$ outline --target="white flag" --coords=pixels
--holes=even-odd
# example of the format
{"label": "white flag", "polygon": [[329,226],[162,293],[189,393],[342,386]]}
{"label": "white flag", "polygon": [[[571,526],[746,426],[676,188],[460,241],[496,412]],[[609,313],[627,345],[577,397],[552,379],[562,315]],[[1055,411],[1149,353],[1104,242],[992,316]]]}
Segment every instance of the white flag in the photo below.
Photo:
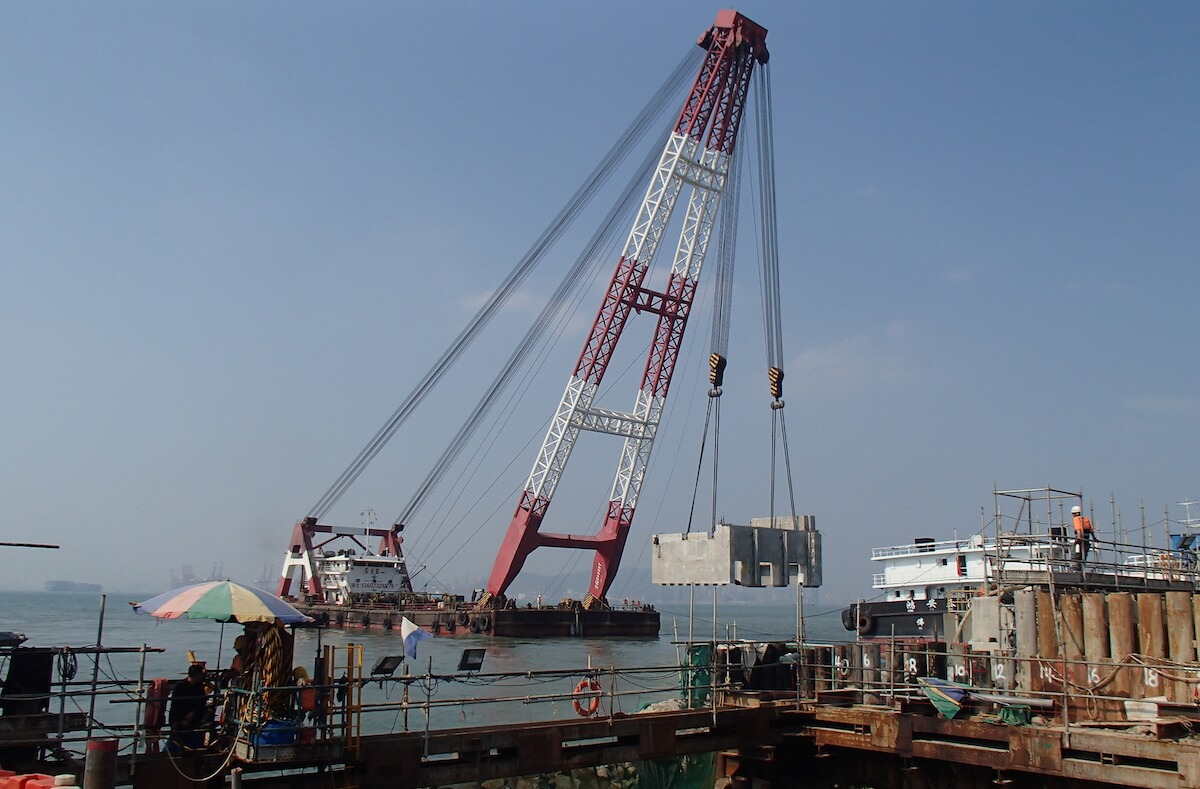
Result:
{"label": "white flag", "polygon": [[402,617],[401,627],[400,628],[406,655],[413,660],[417,657],[416,650],[418,641],[433,638],[432,634],[414,623],[406,617]]}

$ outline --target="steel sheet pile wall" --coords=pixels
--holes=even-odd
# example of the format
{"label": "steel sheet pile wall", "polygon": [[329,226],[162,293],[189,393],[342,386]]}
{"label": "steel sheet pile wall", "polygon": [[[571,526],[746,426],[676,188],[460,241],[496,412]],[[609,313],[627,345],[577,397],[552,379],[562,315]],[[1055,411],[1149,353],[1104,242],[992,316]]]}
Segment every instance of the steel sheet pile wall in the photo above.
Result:
{"label": "steel sheet pile wall", "polygon": [[[995,637],[993,653],[997,659],[1008,653],[1017,657],[1016,689],[1026,692],[1075,693],[1093,697],[1166,700],[1177,703],[1191,703],[1197,699],[1200,677],[1195,643],[1200,606],[1200,596],[1189,592],[1062,592],[1053,597],[1049,591],[1024,589],[1013,594],[1015,625],[1010,642],[1002,631]],[[968,627],[974,648],[985,642],[983,633]]]}
{"label": "steel sheet pile wall", "polygon": [[972,600],[967,613],[946,616],[947,641],[877,640],[805,649],[799,673],[803,691],[861,690],[863,703],[873,704],[915,684],[918,677],[940,677],[979,689],[1009,693],[1018,696],[1065,696],[1092,719],[1119,719],[1139,713],[1139,705],[1126,705],[1125,701],[1151,700],[1180,704],[1200,703],[1200,665],[1197,661],[1196,637],[1200,630],[1200,595],[1187,592],[1051,592],[1045,589],[1024,588],[1001,597],[983,596]]}

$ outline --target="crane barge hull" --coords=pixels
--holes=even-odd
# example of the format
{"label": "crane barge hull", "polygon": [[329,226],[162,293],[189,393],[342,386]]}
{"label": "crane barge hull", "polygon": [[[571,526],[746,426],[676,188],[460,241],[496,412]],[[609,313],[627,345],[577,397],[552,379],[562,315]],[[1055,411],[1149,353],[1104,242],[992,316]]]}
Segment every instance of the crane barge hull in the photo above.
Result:
{"label": "crane barge hull", "polygon": [[[296,524],[277,593],[320,625],[400,632],[404,618],[436,635],[485,635],[501,637],[658,637],[661,618],[653,606],[641,604],[613,606],[602,600],[564,600],[556,605],[517,605],[516,601],[484,594],[484,590],[476,590],[470,600],[452,592],[430,593],[414,590],[402,548],[401,527],[346,529],[319,524],[310,517]],[[301,579],[299,594],[291,594],[291,578],[298,572]]]}
{"label": "crane barge hull", "polygon": [[658,637],[660,628],[660,613],[651,606],[591,610],[567,607],[481,609],[468,604],[435,608],[382,607],[308,604],[298,603],[297,608],[312,618],[317,625],[400,632],[400,622],[405,618],[437,635],[449,636],[466,635],[525,638],[556,637]]}

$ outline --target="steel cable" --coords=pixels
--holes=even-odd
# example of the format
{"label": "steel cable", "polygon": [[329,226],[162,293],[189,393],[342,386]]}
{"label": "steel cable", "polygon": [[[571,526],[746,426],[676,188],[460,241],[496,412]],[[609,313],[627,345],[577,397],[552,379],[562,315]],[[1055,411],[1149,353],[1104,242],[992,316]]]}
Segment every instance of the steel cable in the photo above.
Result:
{"label": "steel cable", "polygon": [[310,510],[309,515],[320,520],[329,512],[448,370],[477,337],[593,197],[632,148],[633,142],[644,134],[666,99],[695,67],[700,55],[690,49],[688,53],[592,172],[492,295],[418,383],[392,415]]}
{"label": "steel cable", "polygon": [[[549,326],[558,319],[562,328],[562,307],[602,257],[597,251],[610,244],[615,234],[632,212],[638,187],[644,183],[658,158],[656,153],[644,160],[637,173],[631,178],[622,195],[563,281],[489,387],[485,394],[415,493],[395,523],[405,523],[415,516],[477,431],[486,416],[522,370],[525,360],[537,346]],[[448,535],[444,535],[429,551],[430,555],[443,544]],[[509,408],[516,403],[510,398]]]}
{"label": "steel cable", "polygon": [[417,489],[395,522],[406,523],[416,512],[474,434],[480,424],[520,371],[525,360],[538,343],[570,297],[584,280],[592,262],[598,259],[597,250],[603,246],[623,224],[621,220],[627,218],[632,212],[636,195],[651,173],[659,155],[654,152],[645,158],[602,223],[508,359],[438,460]]}
{"label": "steel cable", "polygon": [[710,516],[710,534],[715,530],[719,460],[720,399],[722,378],[728,353],[732,291],[739,209],[741,157],[736,150],[730,159],[726,181],[719,210],[719,236],[716,250],[714,299],[710,340],[710,388],[692,496],[685,533],[691,534],[710,424],[713,429],[712,509]]}
{"label": "steel cable", "polygon": [[784,468],[791,518],[796,516],[794,489],[785,423],[783,415],[784,401],[782,397],[784,375],[782,317],[780,287],[776,191],[774,163],[773,104],[769,66],[765,65],[755,73],[757,95],[756,110],[756,136],[758,145],[759,183],[759,205],[762,241],[760,252],[762,273],[760,282],[762,290],[766,352],[772,399],[772,415],[770,465],[769,515],[774,526],[778,459],[778,438],[783,442]]}

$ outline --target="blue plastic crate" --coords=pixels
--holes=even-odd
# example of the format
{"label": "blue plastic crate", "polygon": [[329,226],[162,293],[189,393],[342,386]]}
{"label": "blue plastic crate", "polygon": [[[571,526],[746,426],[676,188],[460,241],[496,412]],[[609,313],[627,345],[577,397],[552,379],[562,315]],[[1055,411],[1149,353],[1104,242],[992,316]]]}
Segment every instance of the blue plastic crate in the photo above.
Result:
{"label": "blue plastic crate", "polygon": [[285,745],[294,743],[296,736],[296,729],[293,723],[280,721],[268,721],[261,731],[252,735],[251,741],[255,746],[268,745]]}

